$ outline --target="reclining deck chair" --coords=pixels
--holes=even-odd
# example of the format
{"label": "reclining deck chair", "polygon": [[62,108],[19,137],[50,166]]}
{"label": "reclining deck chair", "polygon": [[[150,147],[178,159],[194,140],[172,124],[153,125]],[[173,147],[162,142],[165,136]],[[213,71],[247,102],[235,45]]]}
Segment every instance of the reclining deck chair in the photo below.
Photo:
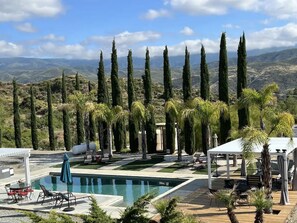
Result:
{"label": "reclining deck chair", "polygon": [[42,192],[39,193],[37,200],[38,203],[40,197],[40,199],[42,199],[41,205],[42,203],[43,205],[45,198],[50,198],[52,200],[56,200],[57,193],[50,191],[45,188],[45,186],[40,184],[40,189],[41,187]]}

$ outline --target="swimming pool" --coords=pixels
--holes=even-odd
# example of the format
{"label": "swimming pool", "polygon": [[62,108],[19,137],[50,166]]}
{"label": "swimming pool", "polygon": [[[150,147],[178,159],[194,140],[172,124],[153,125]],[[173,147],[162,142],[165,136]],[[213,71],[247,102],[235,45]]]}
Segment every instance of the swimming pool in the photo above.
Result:
{"label": "swimming pool", "polygon": [[[151,178],[142,179],[138,178],[118,176],[73,176],[73,184],[68,186],[71,192],[86,193],[102,194],[109,195],[116,195],[123,196],[124,201],[124,205],[131,205],[136,200],[143,195],[147,193],[152,192],[156,194],[156,196],[160,195],[180,184],[186,180],[178,179],[165,179],[163,180]],[[36,189],[40,189],[39,184],[44,185],[47,189],[55,191],[67,191],[67,185],[60,181],[60,176],[53,175],[49,175],[33,181],[31,186]]]}

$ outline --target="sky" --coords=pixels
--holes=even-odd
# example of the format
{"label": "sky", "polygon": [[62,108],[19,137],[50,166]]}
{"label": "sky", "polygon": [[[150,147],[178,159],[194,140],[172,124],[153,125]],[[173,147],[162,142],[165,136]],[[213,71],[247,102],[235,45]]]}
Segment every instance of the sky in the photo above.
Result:
{"label": "sky", "polygon": [[86,59],[98,59],[101,50],[105,58],[110,57],[112,40],[115,39],[118,57],[127,56],[128,50],[132,50],[133,56],[144,57],[146,48],[150,49],[150,56],[161,56],[166,44],[169,51],[169,56],[183,55],[186,45],[191,54],[198,54],[203,44],[207,53],[214,53],[219,51],[219,43],[222,32],[226,33],[228,51],[236,51],[240,36],[245,33],[247,45],[247,50],[262,49],[274,47],[295,47],[297,40],[297,0],[292,0],[0,0],[0,57],[26,57],[49,58]]}

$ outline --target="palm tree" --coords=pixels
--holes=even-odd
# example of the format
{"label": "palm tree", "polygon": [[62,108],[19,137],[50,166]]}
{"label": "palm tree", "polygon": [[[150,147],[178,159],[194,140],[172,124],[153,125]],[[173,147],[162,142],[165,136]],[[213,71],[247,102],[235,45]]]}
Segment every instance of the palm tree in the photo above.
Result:
{"label": "palm tree", "polygon": [[147,155],[147,149],[145,133],[145,128],[147,120],[149,120],[154,112],[154,107],[150,104],[146,107],[139,101],[135,101],[132,103],[131,110],[131,116],[140,126],[141,124],[142,140],[142,159],[146,159],[147,158],[146,153]]}
{"label": "palm tree", "polygon": [[83,114],[84,120],[85,138],[86,140],[87,150],[89,150],[90,137],[89,126],[89,112],[93,110],[94,105],[91,100],[93,92],[87,93],[83,93],[80,91],[74,91],[74,93],[73,94],[69,96],[69,102],[71,107],[75,108],[76,111],[78,111]]}
{"label": "palm tree", "polygon": [[245,127],[242,132],[243,148],[243,155],[248,158],[252,153],[255,145],[263,145],[263,149],[261,153],[262,164],[263,180],[264,187],[266,188],[267,196],[268,199],[271,199],[271,167],[269,148],[269,137],[273,135],[283,135],[291,137],[293,136],[293,130],[292,128],[294,124],[294,116],[287,112],[283,112],[278,114],[274,114],[274,116],[270,117],[270,127],[269,131],[259,130],[253,127]]}
{"label": "palm tree", "polygon": [[259,189],[251,193],[251,205],[255,206],[256,208],[256,212],[255,219],[254,223],[263,223],[264,221],[263,217],[264,211],[264,209],[269,209],[272,207],[272,203],[271,200],[267,200],[266,198],[266,194],[264,189]]}
{"label": "palm tree", "polygon": [[193,100],[188,103],[188,105],[189,109],[185,109],[183,112],[183,117],[188,117],[190,116],[198,118],[207,128],[206,135],[209,140],[207,140],[207,144],[205,147],[204,154],[207,154],[207,150],[210,148],[211,124],[218,120],[221,114],[227,115],[228,113],[228,106],[224,103],[220,101],[213,102],[199,98],[194,98]]}
{"label": "palm tree", "polygon": [[[273,94],[278,90],[278,86],[274,83],[266,86],[258,92],[252,89],[244,89],[243,92],[242,97],[240,100],[240,104],[253,105],[259,109],[260,130],[253,127],[248,127],[244,128],[242,132],[243,146],[243,155],[248,158],[253,151],[254,145],[263,145],[263,149],[261,153],[262,162],[263,182],[264,186],[266,189],[266,198],[270,200],[272,199],[271,192],[272,186],[271,165],[271,161],[269,150],[269,137],[273,135],[283,135],[291,137],[293,136],[293,132],[292,128],[294,124],[294,117],[290,113],[284,112],[280,113],[274,112],[273,107],[276,103],[276,98]],[[269,129],[265,126],[264,119],[269,125]],[[267,208],[266,212],[271,212],[271,208],[269,211]]]}
{"label": "palm tree", "polygon": [[249,106],[251,105],[256,107],[259,111],[260,112],[259,119],[260,123],[260,127],[262,130],[266,130],[265,129],[264,119],[267,112],[271,111],[270,107],[271,108],[275,106],[277,100],[274,94],[274,93],[278,91],[278,86],[275,82],[266,86],[262,89],[259,92],[253,89],[248,88],[244,89],[243,90],[241,98],[239,99],[239,103],[242,107]]}
{"label": "palm tree", "polygon": [[[113,155],[112,148],[113,147],[112,142],[112,130],[113,124],[115,124],[124,120],[129,116],[129,113],[126,111],[120,106],[116,106],[111,109],[107,104],[104,103],[94,104],[92,111],[95,119],[96,117],[98,121],[102,121],[106,123],[108,131],[107,130],[108,145],[109,155],[109,159],[111,159]],[[104,151],[102,151],[102,156],[104,156]]]}
{"label": "palm tree", "polygon": [[216,199],[224,204],[227,209],[227,214],[231,223],[239,223],[239,222],[236,216],[234,211],[235,207],[236,195],[233,190],[220,190],[215,193],[215,199]]}
{"label": "palm tree", "polygon": [[[182,115],[182,104],[178,101],[171,98],[165,103],[165,113],[167,113],[176,120],[177,135],[178,153],[178,161],[180,162],[182,159],[182,149],[180,139],[181,131],[183,127],[184,121]],[[189,119],[190,121],[192,117],[189,117]]]}

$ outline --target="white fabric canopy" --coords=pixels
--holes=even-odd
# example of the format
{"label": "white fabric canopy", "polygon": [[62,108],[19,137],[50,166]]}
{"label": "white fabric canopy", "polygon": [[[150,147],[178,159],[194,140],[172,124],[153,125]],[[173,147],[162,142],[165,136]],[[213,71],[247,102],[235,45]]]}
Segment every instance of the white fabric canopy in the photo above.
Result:
{"label": "white fabric canopy", "polygon": [[[290,138],[284,137],[273,137],[269,138],[269,144],[270,154],[273,155],[277,155],[280,153],[277,153],[276,149],[279,149],[282,154],[283,151],[281,150],[285,149],[286,151],[286,155],[290,154],[296,147],[297,149],[297,137],[294,138],[293,137],[291,141]],[[240,138],[224,144],[209,150],[208,151],[209,154],[242,154],[242,139]],[[253,150],[255,153],[260,154],[264,146],[260,145],[254,147]]]}
{"label": "white fabric canopy", "polygon": [[22,157],[24,158],[25,170],[25,177],[26,183],[30,185],[31,184],[30,169],[29,163],[30,151],[32,149],[18,148],[0,148],[0,158],[7,157],[17,156],[18,157]]}

